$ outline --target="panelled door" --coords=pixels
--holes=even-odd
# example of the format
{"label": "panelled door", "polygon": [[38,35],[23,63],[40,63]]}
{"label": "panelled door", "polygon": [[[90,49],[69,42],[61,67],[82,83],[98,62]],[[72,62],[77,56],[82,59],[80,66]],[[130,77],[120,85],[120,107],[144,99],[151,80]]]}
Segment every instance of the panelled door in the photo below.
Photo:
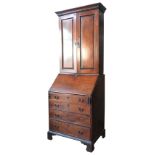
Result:
{"label": "panelled door", "polygon": [[77,13],[76,21],[77,31],[76,45],[77,51],[77,72],[80,73],[98,73],[99,69],[99,18],[98,14],[99,14],[98,10],[90,10],[92,11],[88,11]]}
{"label": "panelled door", "polygon": [[59,22],[60,26],[61,42],[61,51],[60,66],[60,70],[61,72],[76,73],[77,71],[76,52],[76,48],[75,44],[76,40],[76,14],[68,14],[70,15],[65,15],[60,17],[60,21]]}

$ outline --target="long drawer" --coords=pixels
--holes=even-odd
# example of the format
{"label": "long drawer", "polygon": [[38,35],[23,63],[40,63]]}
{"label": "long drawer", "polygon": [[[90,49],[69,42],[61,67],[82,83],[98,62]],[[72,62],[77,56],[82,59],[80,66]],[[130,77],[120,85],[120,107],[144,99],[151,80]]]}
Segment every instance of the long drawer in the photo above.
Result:
{"label": "long drawer", "polygon": [[76,124],[78,124],[84,126],[90,127],[90,118],[89,116],[77,114],[68,112],[55,110],[51,109],[49,109],[49,117],[52,118],[60,120],[62,120]]}
{"label": "long drawer", "polygon": [[84,127],[83,127],[69,123],[59,121],[52,119],[50,119],[50,130],[58,132],[69,135],[75,137],[82,139],[89,140],[90,140],[90,128]]}
{"label": "long drawer", "polygon": [[83,95],[79,95],[67,94],[56,93],[53,93],[49,94],[49,99],[52,99],[54,101],[60,101],[61,103],[61,101],[65,102],[80,103],[84,103],[89,104],[89,100],[87,96]]}
{"label": "long drawer", "polygon": [[69,103],[64,101],[63,103],[63,101],[59,101],[49,100],[49,108],[52,109],[66,111],[76,113],[82,114],[84,115],[88,115],[89,117],[90,113],[90,106],[89,104],[79,103]]}

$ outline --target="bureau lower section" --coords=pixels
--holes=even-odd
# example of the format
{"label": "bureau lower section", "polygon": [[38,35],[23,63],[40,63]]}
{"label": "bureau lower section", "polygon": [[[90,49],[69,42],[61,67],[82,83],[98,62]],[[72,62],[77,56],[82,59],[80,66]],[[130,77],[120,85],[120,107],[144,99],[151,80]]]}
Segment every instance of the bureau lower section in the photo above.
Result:
{"label": "bureau lower section", "polygon": [[94,148],[94,144],[97,139],[101,134],[104,138],[104,123],[102,120],[102,107],[101,107],[99,102],[95,102],[95,96],[91,96],[75,94],[61,93],[54,92],[50,92],[49,95],[49,124],[48,139],[52,139],[53,134],[54,135],[58,135],[78,140],[87,145],[87,151],[92,152]]}
{"label": "bureau lower section", "polygon": [[90,118],[91,110],[91,106],[89,103],[89,98],[86,96],[69,94],[51,93],[53,94],[49,94],[49,130],[64,134],[77,138],[86,140],[90,140],[91,136],[91,116]]}

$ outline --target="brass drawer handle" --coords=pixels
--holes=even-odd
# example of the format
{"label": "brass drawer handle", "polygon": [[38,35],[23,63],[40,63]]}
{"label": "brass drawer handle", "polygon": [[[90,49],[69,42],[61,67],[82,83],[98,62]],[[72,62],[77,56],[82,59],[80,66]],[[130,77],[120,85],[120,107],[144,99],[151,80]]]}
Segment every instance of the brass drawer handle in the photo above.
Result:
{"label": "brass drawer handle", "polygon": [[59,108],[60,106],[61,105],[55,104],[54,105],[55,107]]}
{"label": "brass drawer handle", "polygon": [[84,109],[79,107],[79,111],[82,112],[84,111]]}
{"label": "brass drawer handle", "polygon": [[60,115],[58,114],[54,114],[55,117],[60,118]]}
{"label": "brass drawer handle", "polygon": [[78,131],[78,134],[83,135],[84,133],[82,131]]}
{"label": "brass drawer handle", "polygon": [[59,96],[54,96],[55,99],[59,99]]}
{"label": "brass drawer handle", "polygon": [[51,99],[51,95],[49,93],[49,99]]}
{"label": "brass drawer handle", "polygon": [[53,125],[53,126],[55,129],[59,129],[59,126],[57,125]]}

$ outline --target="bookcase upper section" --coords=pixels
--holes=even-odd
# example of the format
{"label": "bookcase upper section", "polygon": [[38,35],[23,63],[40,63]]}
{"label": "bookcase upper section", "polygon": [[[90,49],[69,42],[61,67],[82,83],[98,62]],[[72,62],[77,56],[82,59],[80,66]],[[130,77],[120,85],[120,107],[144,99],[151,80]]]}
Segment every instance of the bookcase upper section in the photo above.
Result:
{"label": "bookcase upper section", "polygon": [[103,66],[104,60],[104,56],[103,52],[104,48],[103,39],[104,33],[103,28],[104,30],[104,20],[103,16],[105,9],[105,8],[101,3],[97,3],[95,4],[89,5],[82,7],[75,8],[56,12],[56,13],[59,17],[59,26],[61,41],[61,47],[60,68],[60,73],[68,73],[89,74],[103,74],[104,70],[104,64]]}

